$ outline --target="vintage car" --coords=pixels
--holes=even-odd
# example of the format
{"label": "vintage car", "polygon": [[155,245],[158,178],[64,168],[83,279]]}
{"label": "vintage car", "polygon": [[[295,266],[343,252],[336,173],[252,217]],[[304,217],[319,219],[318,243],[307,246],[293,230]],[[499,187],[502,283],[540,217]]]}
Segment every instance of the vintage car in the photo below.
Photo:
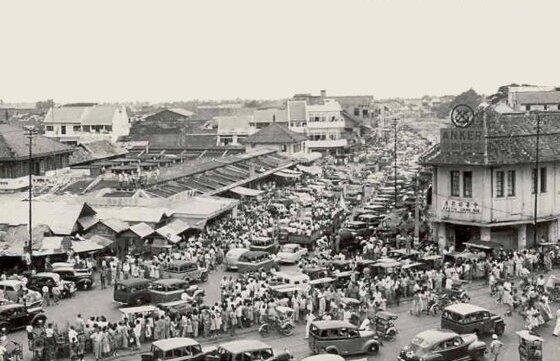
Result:
{"label": "vintage car", "polygon": [[347,231],[351,233],[354,237],[358,236],[363,237],[367,237],[372,235],[373,233],[373,229],[368,226],[365,222],[357,221],[348,221],[343,224],[343,229],[342,227],[341,232],[343,231]]}
{"label": "vintage car", "polygon": [[220,345],[206,357],[208,361],[235,361],[239,360],[244,361],[288,361],[292,359],[292,356],[287,352],[275,353],[270,346],[261,341],[255,340],[237,340],[235,341],[227,342]]}
{"label": "vintage car", "polygon": [[238,265],[239,259],[243,254],[250,251],[249,249],[243,248],[233,248],[226,253],[224,261],[224,265],[226,270],[236,270],[238,269]]}
{"label": "vintage car", "polygon": [[206,282],[208,279],[208,269],[199,267],[195,262],[191,262],[182,260],[173,260],[165,265],[161,273],[161,278],[170,278],[187,280],[195,282]]}
{"label": "vintage car", "polygon": [[501,316],[496,315],[481,307],[466,303],[459,303],[448,306],[443,310],[441,318],[441,327],[447,329],[451,330],[460,334],[475,333],[479,336],[486,334],[493,334],[502,335],[505,329],[505,323]]}
{"label": "vintage car", "polygon": [[277,253],[279,248],[279,243],[271,237],[252,237],[250,241],[250,250],[255,251],[263,251],[271,253]]}
{"label": "vintage car", "polygon": [[347,321],[330,320],[324,321],[316,321],[312,323],[310,327],[309,347],[314,354],[325,353],[343,355],[348,355],[368,353],[373,354],[378,352],[381,344],[377,338],[375,332],[370,330],[361,330],[356,326]]}
{"label": "vintage car", "polygon": [[92,272],[86,269],[77,269],[73,267],[56,267],[52,269],[52,273],[57,273],[63,280],[68,281],[74,282],[78,289],[84,290],[88,290],[92,288],[95,284]]}
{"label": "vintage car", "polygon": [[311,281],[312,280],[328,277],[329,272],[327,268],[322,266],[307,266],[309,267],[304,267],[302,271],[303,273],[308,275]]}
{"label": "vintage car", "polygon": [[186,291],[188,298],[188,300],[194,303],[201,303],[204,296],[204,290],[195,285],[191,285],[188,281],[185,280],[168,278],[169,279],[160,279],[155,281],[150,284],[149,289],[150,299],[151,303],[155,304],[181,300],[181,295]]}
{"label": "vintage car", "polygon": [[333,354],[318,354],[320,355],[315,355],[304,358],[302,361],[342,361],[346,360],[342,356]]}
{"label": "vintage car", "polygon": [[278,268],[277,263],[268,252],[260,251],[249,251],[242,254],[239,258],[237,262],[237,269],[239,273],[246,273],[262,271],[268,272],[272,269]]}
{"label": "vintage car", "polygon": [[269,285],[274,286],[278,285],[282,285],[301,286],[303,289],[307,286],[310,280],[309,276],[303,273],[297,272],[288,272],[272,271],[273,276],[269,282]]}
{"label": "vintage car", "polygon": [[131,305],[138,305],[150,302],[151,297],[149,291],[150,281],[146,279],[140,278],[133,278],[125,280],[119,281],[115,283],[113,297],[114,301],[124,304]]}
{"label": "vintage car", "polygon": [[193,339],[181,337],[174,337],[165,339],[157,340],[152,343],[150,352],[141,355],[141,360],[144,361],[168,360],[195,361],[202,361],[206,360],[206,355],[199,343]]}
{"label": "vintage car", "polygon": [[358,216],[358,221],[365,223],[368,228],[374,228],[378,226],[384,216],[376,214],[368,213],[363,213]]}
{"label": "vintage car", "polygon": [[3,294],[5,299],[13,302],[17,302],[23,293],[23,283],[18,280],[2,280],[0,283],[0,290]]}
{"label": "vintage car", "polygon": [[290,299],[297,293],[301,293],[302,291],[301,287],[292,285],[279,285],[275,286],[269,286],[268,293],[270,296],[277,300],[276,304],[284,306],[288,306]]}
{"label": "vintage car", "polygon": [[294,264],[298,263],[303,255],[307,254],[307,249],[298,244],[288,243],[290,244],[284,244],[281,248],[277,255],[278,259],[278,262],[283,263],[289,263]]}
{"label": "vintage car", "polygon": [[28,281],[27,286],[30,289],[40,292],[42,292],[42,287],[47,286],[52,293],[52,288],[56,285],[61,287],[60,291],[63,298],[68,298],[72,296],[76,291],[76,284],[71,281],[67,281],[63,280],[59,274],[52,272],[40,272],[32,275]]}
{"label": "vintage car", "polygon": [[388,252],[388,256],[397,260],[409,259],[413,260],[417,260],[420,256],[420,252],[414,249],[411,249],[401,248],[399,249],[395,249],[391,250]]}
{"label": "vintage car", "polygon": [[398,361],[440,360],[441,361],[461,361],[465,360],[480,361],[484,360],[484,355],[486,351],[486,344],[478,339],[475,334],[460,335],[451,331],[427,330],[416,335],[410,343],[401,350],[398,356]]}
{"label": "vintage car", "polygon": [[47,318],[42,307],[41,306],[27,307],[22,304],[14,303],[12,304],[7,304],[0,306],[0,330],[4,329],[9,332],[15,330],[23,328],[29,324],[34,325],[40,320],[44,323]]}

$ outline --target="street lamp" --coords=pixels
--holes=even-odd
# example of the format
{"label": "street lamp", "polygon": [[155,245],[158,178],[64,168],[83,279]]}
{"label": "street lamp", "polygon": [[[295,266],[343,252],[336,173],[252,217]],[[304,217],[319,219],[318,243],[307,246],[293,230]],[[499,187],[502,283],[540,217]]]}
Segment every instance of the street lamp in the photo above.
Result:
{"label": "street lamp", "polygon": [[27,249],[29,257],[28,264],[29,268],[32,269],[32,245],[33,237],[32,232],[33,228],[32,221],[32,206],[33,186],[32,182],[33,170],[33,165],[32,161],[33,155],[32,141],[35,134],[37,134],[36,129],[32,126],[26,126],[25,129],[26,130],[25,134],[29,141],[28,174],[28,193],[29,215],[29,221],[28,219],[29,227],[29,239]]}

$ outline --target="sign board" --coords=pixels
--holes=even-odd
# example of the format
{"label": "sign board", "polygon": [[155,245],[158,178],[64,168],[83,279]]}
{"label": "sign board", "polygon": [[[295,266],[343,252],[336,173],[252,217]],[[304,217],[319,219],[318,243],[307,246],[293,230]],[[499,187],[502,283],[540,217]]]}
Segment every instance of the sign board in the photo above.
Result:
{"label": "sign board", "polygon": [[442,153],[484,153],[484,133],[482,129],[472,128],[442,128],[440,131],[440,146]]}
{"label": "sign board", "polygon": [[445,200],[441,211],[448,212],[464,214],[480,214],[481,212],[480,205],[476,202],[457,201],[451,200]]}

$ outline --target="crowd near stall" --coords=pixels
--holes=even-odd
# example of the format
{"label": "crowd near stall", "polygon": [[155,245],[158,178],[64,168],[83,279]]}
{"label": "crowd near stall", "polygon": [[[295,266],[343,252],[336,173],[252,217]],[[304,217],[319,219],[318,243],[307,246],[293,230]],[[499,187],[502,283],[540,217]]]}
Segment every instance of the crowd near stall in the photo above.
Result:
{"label": "crowd near stall", "polygon": [[[560,301],[560,281],[549,273],[560,265],[560,250],[554,245],[517,251],[504,249],[498,245],[472,243],[459,252],[451,247],[442,247],[430,237],[427,207],[430,172],[417,164],[418,157],[430,144],[408,128],[399,129],[397,152],[393,153],[392,144],[365,147],[353,156],[356,163],[325,157],[317,162],[312,172],[308,166],[287,172],[280,178],[271,177],[259,185],[260,193],[243,198],[233,210],[206,223],[205,227],[152,252],[117,254],[107,251],[73,252],[70,245],[62,263],[44,257],[42,262],[4,272],[0,281],[0,326],[2,333],[2,357],[9,359],[30,355],[37,360],[61,358],[82,359],[89,353],[97,360],[110,357],[151,344],[149,351],[142,354],[143,361],[179,358],[187,360],[279,360],[292,358],[288,350],[275,351],[262,340],[240,340],[209,348],[201,346],[201,342],[251,329],[265,337],[272,335],[290,337],[298,327],[304,327],[310,350],[314,354],[375,354],[398,334],[398,315],[391,310],[407,301],[410,314],[419,317],[441,317],[443,330],[429,330],[418,334],[398,356],[399,360],[421,360],[448,347],[460,348],[456,355],[482,360],[487,353],[500,354],[499,337],[507,331],[508,317],[524,317],[527,330],[519,335],[526,344],[538,342],[538,329],[560,316],[552,312],[551,303]],[[121,319],[108,319],[102,315],[89,314],[86,308],[63,325],[48,319],[44,310],[78,293],[97,289],[111,288],[114,301],[121,303]],[[471,303],[465,283],[486,283],[489,292],[510,311],[502,317]],[[10,341],[10,331],[26,329],[28,345],[18,345]],[[225,272],[218,284],[206,284],[213,272]],[[219,299],[207,300],[207,287],[219,288]],[[479,338],[486,333],[494,338],[489,346]],[[556,321],[555,335],[560,334],[560,321]],[[316,360],[339,360],[333,355]],[[437,358],[443,360],[456,360],[460,358]]]}

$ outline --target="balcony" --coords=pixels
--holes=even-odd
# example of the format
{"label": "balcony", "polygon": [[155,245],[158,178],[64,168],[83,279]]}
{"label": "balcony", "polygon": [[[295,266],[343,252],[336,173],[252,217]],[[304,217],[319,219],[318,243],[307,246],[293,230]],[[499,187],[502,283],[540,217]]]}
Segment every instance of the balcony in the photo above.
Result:
{"label": "balcony", "polygon": [[310,140],[306,141],[306,147],[309,148],[334,148],[345,147],[348,145],[348,141],[345,139],[339,139],[335,140]]}
{"label": "balcony", "polygon": [[317,129],[324,129],[341,128],[345,128],[345,124],[344,120],[339,120],[335,121],[310,121],[306,124],[308,128]]}

